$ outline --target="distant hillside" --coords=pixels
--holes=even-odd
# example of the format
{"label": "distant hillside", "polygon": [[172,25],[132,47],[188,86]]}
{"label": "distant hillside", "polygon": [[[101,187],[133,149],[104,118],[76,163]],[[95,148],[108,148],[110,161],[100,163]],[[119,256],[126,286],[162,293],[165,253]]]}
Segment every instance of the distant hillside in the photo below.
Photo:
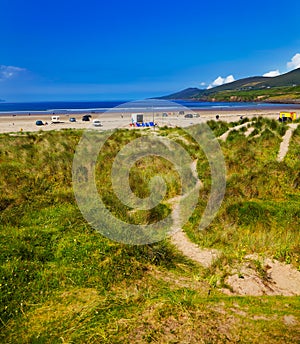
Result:
{"label": "distant hillside", "polygon": [[281,102],[287,101],[291,102],[300,103],[300,89],[296,86],[300,86],[300,68],[297,69],[282,75],[274,77],[267,77],[257,76],[240,79],[233,82],[229,83],[209,89],[189,88],[179,92],[163,97],[161,99],[190,99],[202,101],[258,101]]}
{"label": "distant hillside", "polygon": [[263,82],[259,85],[262,87],[272,87],[291,86],[300,85],[300,68],[299,68],[285,74],[275,77],[271,77],[265,78],[264,82]]}
{"label": "distant hillside", "polygon": [[201,89],[195,88],[189,88],[185,89],[176,93],[169,95],[170,96],[161,97],[161,99],[190,99],[198,96],[201,91]]}
{"label": "distant hillside", "polygon": [[237,80],[230,83],[225,84],[209,89],[203,91],[203,94],[214,94],[212,93],[228,90],[246,90],[250,89],[259,88],[262,83],[266,82],[270,78],[260,76],[256,76],[254,77],[250,77]]}

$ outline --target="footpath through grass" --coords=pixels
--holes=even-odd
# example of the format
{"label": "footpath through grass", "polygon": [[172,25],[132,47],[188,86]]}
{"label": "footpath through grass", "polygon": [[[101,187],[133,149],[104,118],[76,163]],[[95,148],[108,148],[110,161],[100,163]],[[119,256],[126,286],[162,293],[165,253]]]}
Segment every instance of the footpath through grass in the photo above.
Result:
{"label": "footpath through grass", "polygon": [[[258,117],[255,121],[256,132],[246,139],[242,131],[232,131],[222,146],[227,168],[227,190],[224,202],[217,217],[205,232],[198,232],[197,227],[209,193],[210,173],[207,162],[200,147],[180,129],[161,129],[159,134],[181,143],[192,157],[198,160],[198,173],[204,184],[197,207],[185,229],[191,238],[202,246],[218,248],[224,254],[211,269],[204,269],[181,256],[167,240],[155,244],[140,246],[130,246],[113,242],[93,230],[81,215],[73,196],[71,171],[74,152],[82,134],[80,131],[69,130],[11,136],[0,135],[0,309],[0,338],[3,343],[235,343],[295,343],[300,341],[300,301],[298,297],[228,297],[218,290],[227,271],[225,267],[253,252],[276,258],[299,267],[300,247],[299,233],[300,173],[300,127],[294,132],[291,147],[285,160],[280,163],[275,161],[285,126]],[[129,141],[139,136],[141,132],[124,130],[112,138],[99,160],[98,182],[103,186],[106,203],[115,214],[131,222],[150,223],[167,215],[171,211],[165,203],[155,210],[136,214],[117,202],[109,183],[109,170],[114,154]],[[133,167],[132,188],[141,197],[147,197],[147,180],[150,174],[165,174],[168,186],[166,198],[171,198],[180,192],[177,175],[169,165],[158,158],[146,158]],[[227,123],[210,122],[213,131],[220,135],[229,127]]]}

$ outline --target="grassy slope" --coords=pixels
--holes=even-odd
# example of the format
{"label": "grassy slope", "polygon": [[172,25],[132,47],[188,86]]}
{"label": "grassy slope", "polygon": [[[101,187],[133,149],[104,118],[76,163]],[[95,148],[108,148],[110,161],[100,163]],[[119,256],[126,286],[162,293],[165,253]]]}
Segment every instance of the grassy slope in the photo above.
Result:
{"label": "grassy slope", "polygon": [[278,102],[289,102],[294,103],[292,102],[300,101],[300,86],[295,86],[293,87],[276,87],[268,89],[266,88],[262,89],[250,90],[234,90],[222,91],[210,94],[206,100],[225,101],[255,101]]}
{"label": "grassy slope", "polygon": [[268,88],[266,87],[249,90],[232,89],[226,90],[225,86],[224,84],[224,89],[218,89],[222,86],[217,87],[217,89],[205,90],[199,90],[189,89],[161,98],[166,99],[191,99],[203,101],[213,101],[228,102],[232,101],[243,102],[263,102],[286,103],[300,103],[300,86],[284,86]]}
{"label": "grassy slope", "polygon": [[[213,246],[223,250],[224,256],[209,270],[200,268],[179,255],[167,240],[156,244],[138,247],[115,243],[94,232],[85,221],[76,205],[72,191],[71,176],[72,157],[81,133],[76,131],[66,131],[16,136],[0,135],[0,189],[1,231],[0,269],[1,286],[0,301],[1,341],[8,343],[115,343],[156,342],[221,343],[225,342],[256,343],[294,343],[300,340],[299,326],[286,326],[282,317],[293,314],[300,322],[300,300],[295,297],[230,297],[222,295],[215,286],[226,274],[226,266],[253,251],[273,256],[299,266],[299,182],[299,153],[300,133],[298,128],[293,137],[293,143],[286,160],[279,164],[275,160],[284,129],[274,122],[258,119],[255,124],[262,137],[246,137],[234,131],[222,145],[228,170],[227,193],[219,215],[204,233],[198,233],[197,227],[209,188],[209,171],[200,149],[186,137],[182,140],[184,133],[179,129],[162,129],[161,134],[185,144],[191,155],[203,160],[198,165],[199,175],[206,185],[197,210],[185,228],[193,240],[207,247]],[[112,143],[113,149],[104,154],[113,153],[118,146],[137,136],[134,132],[124,131]],[[227,129],[228,124],[211,122],[211,127],[219,135]],[[161,212],[143,215],[142,221],[149,221],[166,213],[164,207]],[[170,176],[169,198],[178,191]],[[135,192],[142,194],[143,190],[138,186]],[[143,185],[143,172],[138,178]],[[111,206],[116,213],[120,208]],[[161,167],[164,172],[169,169]]]}

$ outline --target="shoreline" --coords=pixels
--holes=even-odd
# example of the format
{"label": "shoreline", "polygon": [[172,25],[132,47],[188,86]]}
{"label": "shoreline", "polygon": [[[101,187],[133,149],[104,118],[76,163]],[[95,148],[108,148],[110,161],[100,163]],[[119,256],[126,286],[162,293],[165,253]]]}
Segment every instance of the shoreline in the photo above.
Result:
{"label": "shoreline", "polygon": [[[216,102],[191,100],[187,99],[167,100],[165,107],[163,101],[159,99],[148,99],[139,101],[107,101],[87,102],[87,107],[80,107],[78,106],[86,102],[76,102],[49,102],[50,104],[38,108],[37,103],[47,104],[48,102],[8,103],[8,105],[15,105],[13,111],[7,107],[3,109],[2,105],[7,103],[0,103],[0,117],[7,116],[20,116],[69,115],[69,116],[86,114],[87,113],[96,115],[108,112],[122,113],[123,112],[138,112],[153,111],[157,112],[162,111],[166,112],[173,111],[178,111],[186,109],[192,111],[228,111],[263,111],[270,110],[275,111],[280,109],[289,110],[300,110],[300,103],[288,103],[256,102]],[[25,104],[31,104],[31,106],[22,106]],[[60,104],[63,106],[56,106]]]}
{"label": "shoreline", "polygon": [[[83,112],[74,114],[54,112],[56,116],[60,116],[60,123],[51,124],[51,119],[52,113],[42,114],[30,113],[30,115],[12,113],[8,115],[0,115],[0,133],[5,133],[28,132],[67,129],[87,129],[93,127],[92,122],[93,119],[99,119],[103,126],[96,129],[105,130],[124,128],[130,128],[131,118],[131,114],[137,111],[131,111],[122,111],[118,112],[107,111],[99,113]],[[184,115],[179,115],[178,111],[166,111],[169,116],[163,117],[163,110],[156,111],[148,110],[144,111],[144,122],[155,121],[159,126],[180,127],[185,127],[210,120],[216,120],[216,115],[219,115],[219,121],[233,122],[239,120],[241,116],[251,119],[252,117],[263,116],[272,119],[278,119],[280,111],[296,111],[293,107],[282,106],[274,109],[274,107],[268,108],[250,108],[244,109],[233,107],[235,108],[196,109],[192,109],[184,108],[185,113],[199,114],[199,117],[189,118],[184,118]],[[87,122],[82,122],[82,115],[91,114],[91,121]],[[36,120],[41,120],[48,125],[38,126],[35,124]],[[70,117],[76,118],[76,122],[69,122]],[[299,110],[296,117],[300,116],[300,107]]]}

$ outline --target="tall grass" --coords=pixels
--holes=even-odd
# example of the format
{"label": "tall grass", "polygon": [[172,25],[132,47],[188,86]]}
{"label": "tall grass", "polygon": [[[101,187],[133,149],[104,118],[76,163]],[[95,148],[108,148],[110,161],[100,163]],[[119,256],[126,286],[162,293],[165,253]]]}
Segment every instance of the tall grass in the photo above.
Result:
{"label": "tall grass", "polygon": [[[261,254],[268,255],[293,264],[300,269],[299,250],[300,236],[299,232],[300,222],[299,203],[300,199],[299,184],[299,129],[295,131],[290,146],[290,151],[283,162],[277,162],[277,156],[282,136],[286,130],[286,126],[263,118],[256,118],[254,123],[259,135],[246,138],[242,133],[235,131],[231,132],[222,147],[226,159],[227,173],[227,189],[224,201],[217,217],[207,230],[201,233],[197,229],[199,217],[205,204],[199,203],[199,212],[193,215],[193,222],[186,225],[186,229],[193,240],[204,246],[219,248],[226,255],[231,259],[236,256],[236,252],[243,251],[243,255],[255,252]],[[203,190],[204,194],[209,190]],[[202,173],[203,177],[208,176]]]}
{"label": "tall grass", "polygon": [[[94,231],[82,216],[76,204],[72,189],[71,169],[74,152],[82,133],[74,130],[23,134],[19,136],[0,135],[0,338],[3,343],[112,343],[186,342],[254,342],[293,343],[300,335],[298,326],[291,326],[288,332],[282,318],[286,314],[298,318],[299,298],[231,298],[223,295],[214,287],[222,276],[220,268],[249,252],[267,254],[298,266],[299,253],[299,155],[300,131],[296,129],[287,158],[279,164],[276,159],[282,133],[274,123],[265,120],[257,129],[260,133],[265,129],[271,130],[260,136],[245,138],[242,132],[233,132],[226,142],[221,143],[227,166],[227,190],[224,202],[217,217],[207,230],[199,232],[197,228],[209,194],[210,178],[209,165],[200,146],[181,129],[165,128],[158,133],[183,145],[193,159],[198,159],[197,169],[204,184],[197,208],[185,228],[195,242],[207,247],[215,247],[224,252],[221,260],[209,270],[203,269],[180,255],[167,240],[151,245],[131,246],[113,242]],[[98,161],[97,179],[106,202],[119,217],[131,221],[154,222],[168,214],[172,209],[164,202],[154,210],[137,215],[118,202],[109,185],[110,169],[114,156],[126,143],[140,135],[140,131],[119,131],[110,139]],[[176,172],[169,163],[156,157],[148,157],[133,165],[131,187],[140,198],[148,195],[148,178],[154,174],[163,174],[167,184],[166,200],[179,194],[181,190]],[[224,132],[226,125],[210,123],[218,134]]]}

